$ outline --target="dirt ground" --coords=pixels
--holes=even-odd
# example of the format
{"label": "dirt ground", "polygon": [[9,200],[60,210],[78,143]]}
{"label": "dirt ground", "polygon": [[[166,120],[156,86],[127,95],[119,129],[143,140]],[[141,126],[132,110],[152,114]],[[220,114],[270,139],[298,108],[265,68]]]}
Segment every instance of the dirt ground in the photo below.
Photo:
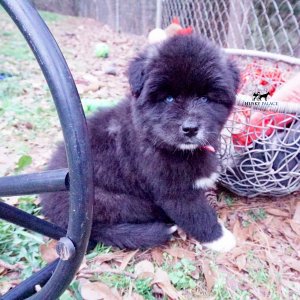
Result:
{"label": "dirt ground", "polygon": [[[188,237],[181,231],[168,245],[143,252],[139,251],[123,251],[99,246],[96,250],[88,255],[70,288],[61,299],[238,299],[300,299],[300,202],[299,195],[295,194],[278,199],[258,198],[249,200],[232,195],[226,192],[218,193],[217,211],[220,217],[234,233],[238,240],[238,246],[228,254],[217,254],[205,249],[196,241]],[[13,75],[10,79],[0,81],[0,134],[1,138],[0,153],[0,175],[10,175],[21,172],[30,172],[43,170],[58,140],[62,138],[58,120],[48,89],[37,64],[15,27],[4,13],[0,10],[0,72]],[[96,106],[107,105],[120,99],[129,91],[125,71],[129,60],[146,42],[145,38],[131,35],[119,34],[93,20],[61,16],[45,13],[43,15],[59,45],[67,61],[75,80],[84,105]],[[30,262],[14,253],[7,250],[7,242],[1,242],[4,235],[9,229],[5,229],[0,237],[0,294],[19,283]],[[42,260],[47,262],[55,257],[53,247],[55,243],[43,240],[37,245]],[[109,47],[109,57],[105,59],[95,56],[95,44],[105,42]],[[20,197],[2,199],[13,205],[20,207]],[[20,252],[29,245],[23,240],[17,245]],[[38,206],[38,200],[34,197],[34,205]],[[107,74],[113,70],[114,75]]]}

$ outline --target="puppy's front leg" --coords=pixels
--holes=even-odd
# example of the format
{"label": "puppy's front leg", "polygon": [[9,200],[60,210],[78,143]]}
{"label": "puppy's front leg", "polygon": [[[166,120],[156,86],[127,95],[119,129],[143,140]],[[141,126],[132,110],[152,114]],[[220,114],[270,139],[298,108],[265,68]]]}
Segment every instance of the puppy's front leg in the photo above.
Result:
{"label": "puppy's front leg", "polygon": [[235,238],[231,232],[227,230],[224,226],[218,219],[214,210],[207,202],[203,192],[199,197],[199,191],[186,195],[181,195],[181,197],[171,198],[167,196],[161,196],[157,203],[174,222],[180,227],[192,236],[201,242],[207,247],[216,251],[222,252],[226,252],[232,249],[236,244]]}

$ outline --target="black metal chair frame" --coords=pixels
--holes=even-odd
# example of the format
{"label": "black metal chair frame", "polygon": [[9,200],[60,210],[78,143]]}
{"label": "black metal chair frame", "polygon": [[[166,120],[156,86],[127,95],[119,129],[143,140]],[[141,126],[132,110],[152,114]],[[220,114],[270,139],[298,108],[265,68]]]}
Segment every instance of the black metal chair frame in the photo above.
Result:
{"label": "black metal chair frame", "polygon": [[[69,190],[70,200],[69,222],[67,231],[55,225],[27,213],[0,201],[0,218],[54,239],[59,240],[57,249],[60,258],[50,264],[24,281],[0,298],[4,300],[31,299],[48,300],[57,299],[69,285],[78,269],[87,249],[91,230],[93,201],[94,194],[92,158],[85,117],[74,81],[64,58],[55,40],[44,22],[36,10],[28,0],[0,0],[0,3],[8,13],[24,36],[32,50],[44,74],[54,100],[61,125],[65,142],[68,161],[68,169],[48,171],[34,174],[11,176],[0,178],[0,197],[7,196],[20,195]],[[43,288],[39,291],[35,291],[37,284]]]}

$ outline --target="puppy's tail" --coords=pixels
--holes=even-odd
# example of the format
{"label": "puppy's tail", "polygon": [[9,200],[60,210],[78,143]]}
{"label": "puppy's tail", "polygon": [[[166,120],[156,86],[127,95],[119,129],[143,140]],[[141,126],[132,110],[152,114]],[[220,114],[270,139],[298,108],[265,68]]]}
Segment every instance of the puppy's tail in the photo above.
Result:
{"label": "puppy's tail", "polygon": [[171,237],[173,232],[178,228],[175,226],[170,227],[170,226],[164,223],[158,222],[153,223],[133,224],[129,223],[117,224],[111,225],[98,223],[93,225],[91,239],[102,243],[106,245],[115,246],[120,248],[133,249],[144,249],[157,246],[166,243]]}

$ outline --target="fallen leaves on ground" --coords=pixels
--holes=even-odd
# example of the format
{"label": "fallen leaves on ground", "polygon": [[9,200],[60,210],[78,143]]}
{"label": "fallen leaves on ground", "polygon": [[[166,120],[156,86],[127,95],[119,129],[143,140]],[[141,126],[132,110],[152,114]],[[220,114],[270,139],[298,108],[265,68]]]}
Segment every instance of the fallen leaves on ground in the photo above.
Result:
{"label": "fallen leaves on ground", "polygon": [[80,288],[81,294],[84,300],[122,300],[122,298],[119,294],[116,289],[113,289],[104,284],[100,282],[91,282],[87,280],[81,280],[80,283]]}
{"label": "fallen leaves on ground", "polygon": [[217,277],[217,276],[209,264],[209,261],[207,260],[203,260],[201,265],[202,271],[204,275],[206,282],[207,289],[210,293],[216,281]]}
{"label": "fallen leaves on ground", "polygon": [[152,282],[153,286],[155,284],[159,286],[165,294],[166,295],[171,299],[177,299],[179,298],[179,294],[171,283],[169,278],[167,272],[163,270],[160,268],[158,268],[155,274],[155,276]]}
{"label": "fallen leaves on ground", "polygon": [[175,258],[176,259],[180,259],[185,258],[190,260],[193,261],[195,260],[196,254],[192,251],[190,251],[184,248],[178,247],[174,246],[176,247],[173,247],[165,249],[165,252],[169,254]]}
{"label": "fallen leaves on ground", "polygon": [[56,259],[58,258],[58,253],[57,255],[56,249],[57,241],[53,240],[50,241],[50,242],[43,244],[40,247],[40,251],[42,258],[45,262],[50,263]]}
{"label": "fallen leaves on ground", "polygon": [[147,260],[144,260],[137,263],[134,268],[135,270],[135,274],[137,277],[142,279],[147,278],[154,278],[154,264]]}
{"label": "fallen leaves on ground", "polygon": [[[217,254],[203,248],[200,243],[188,237],[184,231],[180,228],[172,243],[152,249],[147,252],[135,251],[122,251],[115,249],[108,253],[102,253],[83,263],[75,279],[80,281],[80,291],[84,299],[110,299],[140,300],[143,298],[132,290],[132,286],[122,294],[100,281],[95,281],[98,275],[108,274],[123,275],[134,281],[138,277],[150,279],[153,295],[165,295],[170,299],[211,299],[221,277],[225,279],[225,286],[233,295],[239,290],[250,293],[249,299],[270,299],[271,293],[277,293],[279,299],[292,299],[291,292],[300,299],[300,208],[299,193],[277,199],[256,198],[251,200],[235,197],[233,204],[229,206],[223,201],[216,203],[217,212],[228,228],[234,232],[238,241],[237,247],[227,254]],[[113,101],[123,98],[128,91],[128,84],[125,74],[127,63],[144,43],[145,38],[116,33],[94,20],[68,17],[64,17],[59,22],[49,25],[67,60],[82,98],[91,101]],[[17,161],[21,157],[15,153],[27,151],[33,159],[31,164],[26,171],[39,171],[43,169],[58,141],[62,139],[59,123],[55,112],[50,113],[54,108],[48,91],[45,87],[45,81],[37,63],[26,62],[18,64],[9,59],[5,66],[11,74],[25,74],[19,78],[19,84],[22,90],[16,101],[28,112],[37,106],[38,112],[33,116],[42,115],[42,118],[24,120],[12,112],[0,123],[0,130],[3,138],[0,150],[0,170],[3,175],[12,174]],[[189,275],[197,281],[197,288],[191,290],[179,291],[171,283],[165,267],[171,268],[183,258],[189,259],[198,268]],[[6,280],[0,282],[0,295],[6,292],[20,282],[19,274],[23,264],[13,265],[3,258],[0,262],[0,276]],[[106,41],[111,49],[109,59],[97,59],[93,53],[95,43]],[[56,258],[55,241],[41,246],[41,255],[44,261],[49,262]],[[0,18],[0,26],[9,31],[15,30],[5,18]],[[115,65],[116,76],[105,74],[107,65]],[[256,211],[262,208],[267,215],[263,218],[259,215],[254,219]],[[4,199],[9,204],[16,205],[19,197]],[[42,121],[47,121],[44,127],[39,127]],[[13,124],[8,123],[8,119],[13,119]]]}

